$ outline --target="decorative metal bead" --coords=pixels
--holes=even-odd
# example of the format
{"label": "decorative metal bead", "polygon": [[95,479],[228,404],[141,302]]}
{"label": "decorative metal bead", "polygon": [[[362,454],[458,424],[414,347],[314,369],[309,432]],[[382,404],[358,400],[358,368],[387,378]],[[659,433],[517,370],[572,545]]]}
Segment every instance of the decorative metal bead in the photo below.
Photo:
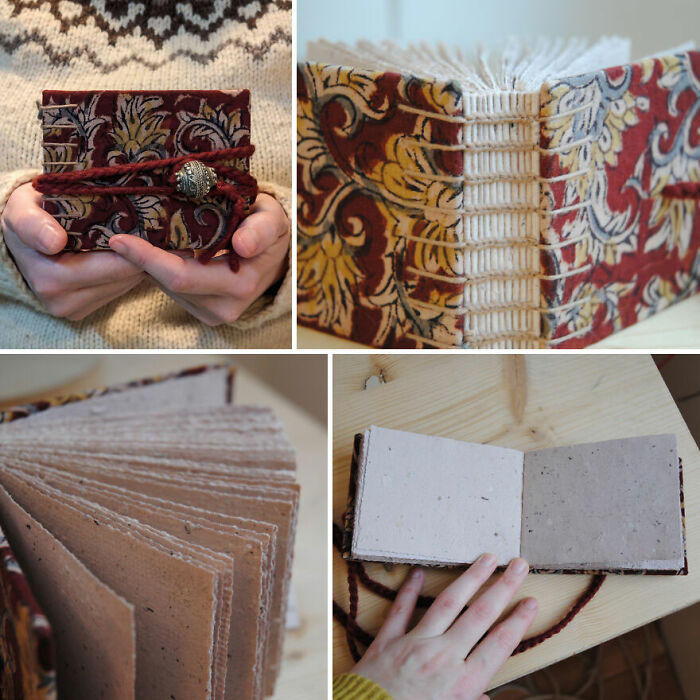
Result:
{"label": "decorative metal bead", "polygon": [[200,199],[206,195],[216,184],[218,179],[215,170],[199,161],[195,160],[186,162],[181,169],[176,172],[176,190],[181,193],[189,197],[196,199]]}

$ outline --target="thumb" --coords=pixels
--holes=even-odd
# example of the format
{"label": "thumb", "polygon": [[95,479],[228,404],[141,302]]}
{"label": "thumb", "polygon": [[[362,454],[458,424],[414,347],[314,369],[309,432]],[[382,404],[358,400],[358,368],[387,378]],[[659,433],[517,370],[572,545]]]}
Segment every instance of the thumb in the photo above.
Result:
{"label": "thumb", "polygon": [[3,225],[10,228],[24,246],[48,255],[54,255],[62,251],[67,243],[67,233],[53,217],[41,208],[41,196],[29,183],[16,189],[8,200],[3,216]]}

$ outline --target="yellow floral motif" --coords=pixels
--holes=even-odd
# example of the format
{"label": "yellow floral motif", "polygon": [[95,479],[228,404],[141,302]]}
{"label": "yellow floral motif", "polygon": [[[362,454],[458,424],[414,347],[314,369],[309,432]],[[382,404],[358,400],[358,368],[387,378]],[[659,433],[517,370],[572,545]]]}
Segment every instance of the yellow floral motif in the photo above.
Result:
{"label": "yellow floral motif", "polygon": [[114,142],[114,147],[108,154],[109,161],[124,155],[129,162],[145,160],[162,157],[169,131],[161,126],[165,114],[157,110],[162,104],[162,99],[158,97],[150,97],[139,95],[130,95],[125,93],[119,95],[115,112],[112,131]]}
{"label": "yellow floral motif", "polygon": [[[297,154],[302,167],[300,190],[313,199],[312,205],[299,196],[298,286],[300,318],[348,336],[352,330],[352,311],[357,303],[382,308],[382,321],[374,342],[381,343],[396,327],[411,328],[420,335],[431,331],[411,307],[411,294],[416,282],[399,279],[405,269],[413,267],[448,276],[459,274],[460,251],[454,247],[434,245],[431,241],[457,242],[461,219],[457,212],[461,205],[461,183],[433,177],[442,173],[435,163],[435,153],[421,144],[433,140],[433,119],[416,116],[410,134],[402,128],[382,141],[380,157],[368,158],[369,167],[365,167],[362,160],[339,163],[330,154],[326,139],[349,138],[362,123],[385,121],[388,109],[397,110],[386,98],[377,99],[377,74],[345,68],[322,66],[303,66],[303,79],[312,98],[298,100]],[[384,230],[370,232],[381,237],[385,252],[381,272],[373,270],[370,289],[365,297],[357,293],[357,282],[364,278],[356,256],[364,254],[365,232],[361,227],[347,235],[338,234],[338,209],[344,198],[358,193],[365,195],[386,222]],[[454,112],[459,109],[460,92],[443,83],[402,79],[397,88],[402,97],[411,89],[411,99],[434,107],[437,113]],[[323,134],[318,114],[329,101],[344,109],[345,119],[334,126],[335,134]],[[430,303],[443,305],[455,294],[439,294]],[[323,188],[318,184],[323,174]],[[432,314],[439,321],[441,313]],[[419,237],[426,241],[410,240]]]}
{"label": "yellow floral motif", "polygon": [[[347,304],[353,290],[362,274],[355,261],[352,245],[337,235],[330,232],[307,239],[300,247],[297,255],[298,272],[298,289],[309,296],[305,304],[305,314],[320,321],[326,327],[350,330],[352,308]],[[360,245],[365,241],[363,236],[359,241],[353,241],[356,245]]]}
{"label": "yellow floral motif", "polygon": [[182,214],[182,209],[178,209],[170,218],[170,233],[169,238],[172,248],[177,249],[186,249],[189,247],[190,241],[188,233]]}
{"label": "yellow floral motif", "polygon": [[[629,91],[625,91],[605,105],[599,104],[607,110],[599,135],[591,140],[590,163],[585,164],[597,169],[607,166],[616,167],[618,162],[617,156],[622,150],[622,133],[639,122],[638,111],[646,111],[649,105],[646,97],[635,96]],[[580,149],[577,145],[566,150],[565,145],[579,140],[576,128],[582,118],[581,114],[573,114],[563,117],[556,117],[558,111],[566,112],[558,106],[563,97],[570,98],[572,88],[563,82],[549,91],[551,99],[543,113],[550,118],[544,123],[543,130],[549,141],[548,148],[563,150],[557,155],[562,168],[571,172],[580,170],[583,165],[580,161]],[[597,88],[592,85],[586,88],[586,98],[590,100],[601,98]],[[590,121],[589,131],[597,108],[594,104],[590,109],[591,115],[585,115]]]}

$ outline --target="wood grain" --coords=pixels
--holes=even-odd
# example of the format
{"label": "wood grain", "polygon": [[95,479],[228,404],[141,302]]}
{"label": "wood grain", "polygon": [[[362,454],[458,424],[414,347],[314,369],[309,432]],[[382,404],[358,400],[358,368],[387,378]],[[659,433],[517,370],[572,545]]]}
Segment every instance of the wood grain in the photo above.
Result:
{"label": "wood grain", "polygon": [[[494,687],[700,600],[700,454],[651,358],[645,355],[556,354],[502,355],[334,355],[333,518],[339,524],[346,500],[353,435],[370,424],[526,450],[536,448],[668,432],[676,433],[684,467],[688,552],[690,575],[683,577],[645,576],[609,576],[599,593],[580,616],[560,634],[537,647],[510,659],[494,680]],[[559,620],[589,583],[586,575],[530,575],[517,598],[534,595],[540,601],[540,611],[530,633],[540,632]],[[387,602],[361,590],[359,624],[374,633],[388,610]],[[346,671],[352,666],[341,625],[333,622],[333,673]],[[347,610],[346,563],[334,552],[333,569],[333,597]],[[368,563],[370,575],[396,588],[406,575],[406,567]],[[457,575],[456,571],[429,570],[425,590],[433,595]],[[367,378],[382,373],[386,383],[373,383],[365,390]]]}

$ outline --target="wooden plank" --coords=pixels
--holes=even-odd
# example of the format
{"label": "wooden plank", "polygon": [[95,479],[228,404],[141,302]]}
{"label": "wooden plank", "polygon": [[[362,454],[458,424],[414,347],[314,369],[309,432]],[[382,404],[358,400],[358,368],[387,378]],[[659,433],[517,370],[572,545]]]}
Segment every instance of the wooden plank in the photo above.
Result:
{"label": "wooden plank", "polygon": [[[353,434],[370,424],[522,449],[669,432],[677,434],[684,470],[690,576],[682,577],[644,576],[609,576],[594,600],[563,632],[539,646],[510,659],[494,680],[495,686],[545,666],[700,600],[700,453],[650,357],[643,355],[556,354],[502,355],[355,355],[334,356],[333,521],[340,522],[346,499]],[[530,575],[518,597],[536,595],[541,609],[530,633],[542,631],[561,618],[587,585],[590,577],[577,575]],[[359,624],[374,633],[387,612],[387,603],[372,594],[361,591]],[[341,625],[334,623],[333,645],[334,673],[346,671],[352,666]],[[348,609],[344,562],[334,553],[333,598]],[[380,564],[367,564],[371,575],[394,587],[405,577],[406,568],[398,565],[392,572]],[[427,576],[426,591],[434,595],[457,573],[432,569]],[[376,380],[365,390],[367,378],[381,375],[386,383]]]}

